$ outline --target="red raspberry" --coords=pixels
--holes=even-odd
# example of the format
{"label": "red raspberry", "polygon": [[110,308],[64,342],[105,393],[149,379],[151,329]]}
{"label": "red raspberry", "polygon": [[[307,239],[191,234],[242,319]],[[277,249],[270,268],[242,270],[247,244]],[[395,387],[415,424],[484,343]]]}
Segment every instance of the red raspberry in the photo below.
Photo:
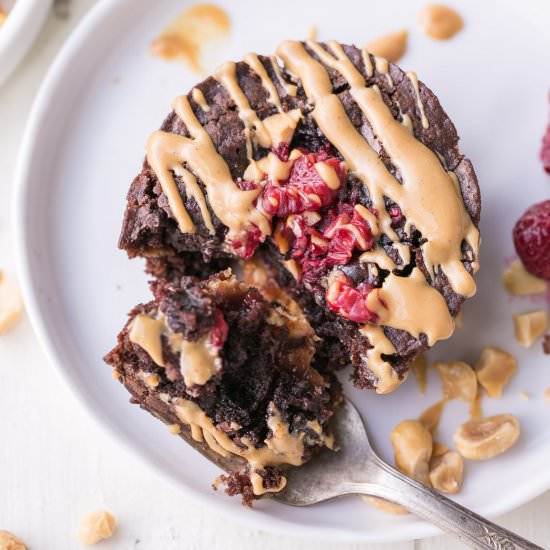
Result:
{"label": "red raspberry", "polygon": [[222,348],[227,338],[228,332],[228,326],[221,311],[217,308],[214,312],[214,325],[210,333],[210,342],[213,347],[218,348]]}
{"label": "red raspberry", "polygon": [[338,190],[329,188],[327,184],[321,177],[315,167],[316,162],[324,162],[335,170],[340,180],[340,186],[345,182],[345,170],[343,165],[336,157],[330,157],[324,152],[304,154],[295,161],[292,167],[288,181],[279,186],[269,181],[263,191],[262,208],[270,215],[284,218],[292,214],[299,214],[306,211],[316,211],[332,203]]}
{"label": "red raspberry", "polygon": [[264,237],[258,227],[254,225],[252,225],[242,232],[239,236],[229,240],[228,243],[236,255],[244,259],[250,259],[254,254],[260,242],[263,242]]}
{"label": "red raspberry", "polygon": [[373,287],[366,283],[362,283],[355,288],[352,285],[350,280],[343,274],[338,274],[332,280],[327,290],[325,297],[328,307],[342,317],[358,323],[375,322],[377,318],[376,314],[367,309],[366,303],[366,299]]}
{"label": "red raspberry", "polygon": [[517,222],[513,230],[514,245],[518,254],[526,269],[535,276],[548,280],[550,280],[550,199],[530,207]]}

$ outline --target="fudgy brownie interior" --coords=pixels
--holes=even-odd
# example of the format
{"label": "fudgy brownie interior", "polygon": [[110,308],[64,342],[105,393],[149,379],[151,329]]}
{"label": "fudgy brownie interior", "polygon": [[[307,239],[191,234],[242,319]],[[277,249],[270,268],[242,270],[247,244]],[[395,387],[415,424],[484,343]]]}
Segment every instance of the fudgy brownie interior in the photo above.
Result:
{"label": "fudgy brownie interior", "polygon": [[323,446],[333,447],[328,422],[340,397],[339,385],[331,373],[322,375],[312,366],[314,332],[304,317],[294,314],[280,303],[267,301],[257,289],[238,281],[228,270],[201,280],[185,275],[176,282],[158,281],[151,283],[155,301],[135,307],[118,338],[118,345],[104,358],[132,394],[134,401],[167,423],[179,427],[182,436],[225,468],[229,475],[222,477],[230,494],[241,493],[246,503],[263,494],[280,490],[285,482],[281,465],[301,465]]}
{"label": "fudgy brownie interior", "polygon": [[411,73],[355,47],[332,42],[324,44],[284,42],[277,51],[280,59],[249,54],[242,62],[225,64],[185,96],[178,98],[160,130],[151,135],[143,168],[130,187],[119,246],[131,256],[147,257],[147,271],[159,280],[176,281],[184,274],[203,278],[242,259],[259,261],[302,310],[315,332],[315,361],[336,369],[352,364],[355,385],[382,393],[394,390],[404,379],[411,361],[424,349],[451,335],[463,301],[476,291],[472,276],[477,269],[480,194],[472,164],[459,152],[457,131],[433,93]]}

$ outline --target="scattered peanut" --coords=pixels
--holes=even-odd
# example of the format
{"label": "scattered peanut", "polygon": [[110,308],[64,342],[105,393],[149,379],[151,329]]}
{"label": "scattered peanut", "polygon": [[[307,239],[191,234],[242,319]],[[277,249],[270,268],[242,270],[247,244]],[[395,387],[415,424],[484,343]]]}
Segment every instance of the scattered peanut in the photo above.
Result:
{"label": "scattered peanut", "polygon": [[408,33],[406,29],[399,30],[401,31],[381,36],[367,44],[367,49],[371,54],[385,58],[391,62],[396,62],[405,54],[407,47],[407,41]]}
{"label": "scattered peanut", "polygon": [[450,448],[446,445],[442,443],[435,441],[434,440],[432,454],[432,458],[444,455],[449,449]]}
{"label": "scattered peanut", "polygon": [[519,437],[520,433],[520,424],[516,417],[510,414],[501,414],[495,416],[477,419],[473,419],[461,425],[453,437],[458,450],[463,457],[472,460],[486,460],[498,455],[508,450],[515,444]]}
{"label": "scattered peanut", "polygon": [[12,328],[21,318],[23,314],[23,301],[18,287],[15,281],[0,271],[0,333],[4,332]]}
{"label": "scattered peanut", "polygon": [[419,421],[433,434],[436,430],[440,422],[446,401],[443,400],[425,410],[419,417]]}
{"label": "scattered peanut", "polygon": [[391,442],[393,446],[396,467],[405,474],[428,486],[430,485],[429,476],[429,461],[432,455],[433,443],[432,437],[428,429],[419,420],[405,420],[398,424],[393,430],[390,435]]}
{"label": "scattered peanut", "polygon": [[27,546],[18,538],[9,532],[0,530],[0,550],[27,550]]}
{"label": "scattered peanut", "polygon": [[517,370],[517,363],[515,358],[510,354],[496,347],[485,347],[482,352],[475,368],[478,381],[485,390],[490,398],[500,398],[503,390]]}
{"label": "scattered peanut", "polygon": [[108,511],[100,510],[100,511],[89,513],[82,518],[79,524],[77,535],[79,542],[86,545],[92,545],[102,540],[110,538],[114,533],[116,526],[116,519]]}
{"label": "scattered peanut", "polygon": [[448,451],[442,455],[431,458],[429,465],[430,469],[429,478],[433,488],[445,493],[449,493],[453,494],[458,492],[462,486],[463,476],[463,460],[461,455],[455,451]]}
{"label": "scattered peanut", "polygon": [[547,312],[541,309],[535,311],[518,314],[513,315],[516,339],[520,345],[526,348],[531,347],[536,340],[545,333],[549,325]]}
{"label": "scattered peanut", "polygon": [[439,372],[442,382],[444,395],[446,399],[453,399],[457,398],[467,402],[471,402],[476,398],[477,390],[477,378],[475,372],[467,363],[460,361],[451,361],[449,362],[438,362],[435,365]]}
{"label": "scattered peanut", "polygon": [[420,392],[424,395],[426,388],[426,384],[427,360],[426,356],[423,353],[415,358],[411,364],[411,370],[417,382]]}
{"label": "scattered peanut", "polygon": [[524,391],[520,391],[519,394],[520,397],[525,400],[529,400],[530,397],[528,392]]}
{"label": "scattered peanut", "polygon": [[405,515],[409,513],[406,509],[399,505],[383,499],[381,498],[369,496],[364,496],[363,500],[368,503],[387,513],[398,515]]}
{"label": "scattered peanut", "polygon": [[505,272],[503,273],[502,278],[503,283],[509,293],[518,296],[525,296],[545,292],[547,287],[547,282],[527,272],[520,260],[515,260]]}
{"label": "scattered peanut", "polygon": [[483,417],[482,399],[483,395],[482,391],[479,387],[477,393],[475,400],[471,402],[470,409],[470,419],[478,419]]}

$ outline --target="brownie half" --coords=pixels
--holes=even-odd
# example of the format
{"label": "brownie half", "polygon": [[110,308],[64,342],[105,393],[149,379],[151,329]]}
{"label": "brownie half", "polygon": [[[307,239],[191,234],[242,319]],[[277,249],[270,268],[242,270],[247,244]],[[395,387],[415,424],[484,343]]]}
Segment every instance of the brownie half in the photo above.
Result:
{"label": "brownie half", "polygon": [[[129,190],[119,246],[131,257],[146,257],[146,270],[160,281],[178,281],[184,274],[202,278],[253,256],[301,309],[315,332],[315,360],[336,370],[351,364],[354,383],[361,388],[375,388],[380,393],[394,390],[403,380],[413,359],[437,341],[450,336],[464,300],[475,291],[472,276],[478,266],[480,192],[472,163],[459,152],[457,131],[432,91],[411,73],[352,45],[285,42],[277,49],[280,58],[250,55],[241,62],[225,65],[174,103],[175,108],[149,140],[147,158]],[[250,195],[255,197],[244,216],[240,209]],[[350,125],[340,132],[335,112]],[[323,111],[335,98],[338,105]],[[203,147],[197,156],[192,146]],[[457,222],[449,227],[447,216]]]}
{"label": "brownie half", "polygon": [[195,448],[222,467],[229,475],[221,477],[229,494],[241,494],[246,505],[263,494],[277,492],[285,486],[284,467],[303,464],[325,445],[332,448],[333,440],[327,425],[341,397],[339,384],[331,374],[322,375],[312,366],[314,332],[305,319],[296,316],[278,302],[268,302],[258,290],[239,281],[227,270],[202,281],[186,275],[176,282],[159,281],[152,283],[153,301],[135,307],[129,315],[129,320],[119,335],[117,345],[104,359],[112,367],[116,377],[132,395],[132,401],[163,421]]}

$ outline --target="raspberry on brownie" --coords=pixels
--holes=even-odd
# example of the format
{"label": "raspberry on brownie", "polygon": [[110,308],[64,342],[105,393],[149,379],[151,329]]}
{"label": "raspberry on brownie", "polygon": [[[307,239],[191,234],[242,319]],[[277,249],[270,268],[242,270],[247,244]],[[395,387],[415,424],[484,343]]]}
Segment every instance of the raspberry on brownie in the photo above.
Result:
{"label": "raspberry on brownie", "polygon": [[147,270],[160,280],[177,280],[186,273],[203,278],[239,260],[257,259],[304,313],[315,332],[315,362],[336,369],[352,364],[355,385],[385,393],[393,390],[404,380],[411,362],[422,350],[451,335],[463,301],[476,292],[473,276],[478,267],[480,196],[473,165],[459,152],[457,132],[433,93],[411,73],[355,47],[333,42],[324,43],[287,41],[276,50],[280,59],[249,54],[242,62],[225,64],[185,96],[179,97],[160,130],[150,135],[144,167],[131,186],[119,245],[131,256],[147,257]]}
{"label": "raspberry on brownie", "polygon": [[135,402],[168,424],[180,425],[182,437],[225,469],[230,475],[222,477],[230,494],[241,493],[246,504],[262,494],[280,491],[286,483],[281,466],[299,466],[324,446],[332,448],[333,440],[328,428],[329,420],[341,396],[338,383],[332,374],[321,375],[311,364],[314,353],[314,333],[306,319],[297,316],[277,302],[267,302],[258,290],[238,281],[229,270],[200,281],[185,275],[178,283],[152,282],[155,300],[136,307],[130,314],[130,319],[119,335],[118,344],[105,358],[117,377],[131,393]]}

